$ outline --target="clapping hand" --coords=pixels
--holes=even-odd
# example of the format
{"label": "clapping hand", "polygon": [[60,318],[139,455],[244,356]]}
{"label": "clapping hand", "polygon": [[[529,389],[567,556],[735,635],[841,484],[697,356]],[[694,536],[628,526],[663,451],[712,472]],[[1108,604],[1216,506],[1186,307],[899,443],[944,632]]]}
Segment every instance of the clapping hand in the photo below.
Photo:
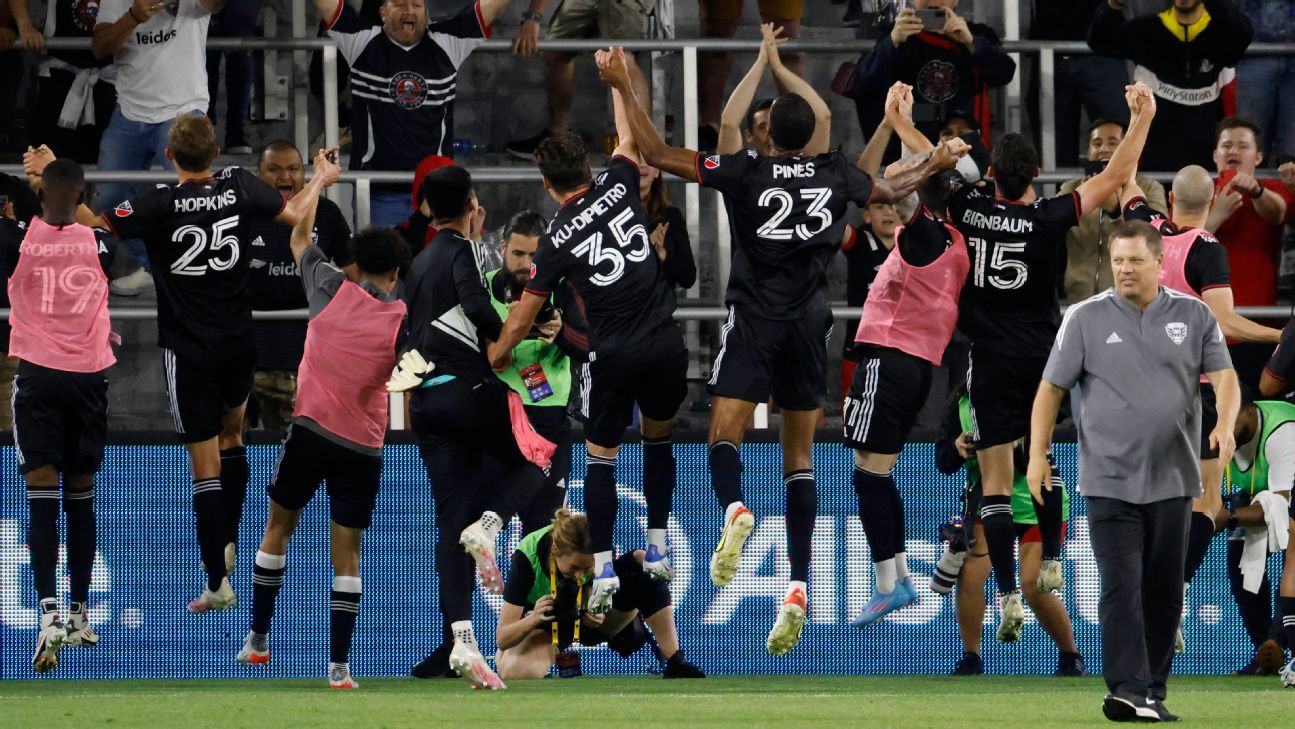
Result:
{"label": "clapping hand", "polygon": [[888,91],[884,106],[886,120],[893,128],[895,120],[902,119],[911,121],[911,117],[913,104],[912,87],[902,82],[895,82]]}
{"label": "clapping hand", "polygon": [[599,71],[600,78],[614,88],[623,91],[628,91],[631,87],[628,66],[622,47],[612,47],[605,51],[600,50],[595,52],[595,61]]}
{"label": "clapping hand", "polygon": [[773,23],[761,23],[762,42],[759,53],[770,65],[781,66],[781,60],[777,47],[787,42],[788,38],[780,37],[783,32],[783,27],[775,27]]}

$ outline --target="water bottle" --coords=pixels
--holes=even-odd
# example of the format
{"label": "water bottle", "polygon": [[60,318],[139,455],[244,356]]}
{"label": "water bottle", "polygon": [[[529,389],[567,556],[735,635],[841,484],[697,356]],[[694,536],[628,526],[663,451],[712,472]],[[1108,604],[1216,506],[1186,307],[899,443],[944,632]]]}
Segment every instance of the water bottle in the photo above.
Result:
{"label": "water bottle", "polygon": [[483,144],[474,144],[470,138],[456,138],[452,145],[452,153],[455,158],[472,157],[480,154],[484,154],[487,150],[487,146]]}

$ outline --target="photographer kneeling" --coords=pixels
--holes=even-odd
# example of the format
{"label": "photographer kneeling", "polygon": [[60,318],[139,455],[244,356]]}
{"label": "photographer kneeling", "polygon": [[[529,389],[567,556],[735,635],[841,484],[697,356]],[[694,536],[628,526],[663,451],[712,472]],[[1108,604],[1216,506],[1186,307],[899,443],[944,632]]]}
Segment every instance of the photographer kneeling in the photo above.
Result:
{"label": "photographer kneeling", "polygon": [[636,618],[640,615],[655,637],[662,654],[667,657],[664,678],[703,678],[703,672],[686,660],[678,642],[668,584],[652,581],[642,569],[643,551],[622,555],[612,564],[622,584],[607,615],[594,615],[585,611],[594,560],[588,523],[584,514],[574,514],[563,508],[558,511],[551,525],[525,536],[515,550],[505,586],[504,602],[497,631],[498,653],[495,660],[499,676],[505,680],[544,678],[564,650],[575,641],[590,647],[604,642],[626,658],[645,644],[648,638]]}

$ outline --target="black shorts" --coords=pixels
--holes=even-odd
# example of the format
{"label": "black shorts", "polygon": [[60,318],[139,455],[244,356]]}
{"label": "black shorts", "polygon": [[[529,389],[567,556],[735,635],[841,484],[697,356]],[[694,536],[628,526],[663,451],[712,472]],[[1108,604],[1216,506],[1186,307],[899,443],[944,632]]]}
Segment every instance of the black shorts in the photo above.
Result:
{"label": "black shorts", "polygon": [[974,440],[977,447],[984,448],[1011,443],[1028,435],[1033,402],[1047,362],[1047,354],[1037,357],[1024,353],[1010,353],[1010,347],[997,347],[993,351],[973,343],[967,374]]}
{"label": "black shorts", "polygon": [[13,387],[13,441],[21,473],[25,474],[45,466],[52,466],[65,475],[89,475],[98,472],[103,459],[107,430],[108,385],[105,371],[90,373],[69,372],[47,368],[25,361],[19,361]]}
{"label": "black shorts", "polygon": [[229,411],[245,403],[252,389],[255,372],[255,353],[251,350],[233,353],[223,358],[210,361],[202,361],[186,358],[168,349],[163,349],[168,395],[176,432],[183,443],[203,442],[221,434],[224,415]]}
{"label": "black shorts", "polygon": [[598,352],[594,360],[583,365],[580,380],[582,389],[581,398],[586,440],[596,445],[608,448],[619,446],[626,430],[632,422],[635,403],[643,417],[658,421],[672,421],[687,394],[687,353],[679,328],[672,323],[658,329],[633,348]]}
{"label": "black shorts", "polygon": [[764,318],[744,307],[730,306],[728,318],[721,330],[721,348],[715,359],[708,388],[710,394],[759,404],[767,401],[771,395],[779,406],[787,410],[809,411],[822,407],[826,397],[827,343],[832,331],[832,318],[830,310],[808,313],[800,319],[787,321]]}
{"label": "black shorts", "polygon": [[1210,434],[1216,426],[1218,418],[1215,392],[1213,386],[1208,383],[1200,383],[1199,389],[1202,415],[1200,437],[1200,460],[1210,460],[1219,458],[1219,452],[1217,447],[1210,448]]}
{"label": "black shorts", "polygon": [[893,348],[861,345],[857,348],[858,364],[843,409],[844,441],[847,447],[876,454],[899,454],[903,448],[918,414],[924,405],[932,384],[932,366],[930,362]]}
{"label": "black shorts", "polygon": [[275,472],[267,491],[274,502],[289,510],[300,510],[313,498],[321,482],[325,482],[330,504],[330,519],[342,527],[362,529],[370,526],[378,492],[383,463],[381,455],[363,453],[335,442],[307,427],[295,423],[289,426]]}

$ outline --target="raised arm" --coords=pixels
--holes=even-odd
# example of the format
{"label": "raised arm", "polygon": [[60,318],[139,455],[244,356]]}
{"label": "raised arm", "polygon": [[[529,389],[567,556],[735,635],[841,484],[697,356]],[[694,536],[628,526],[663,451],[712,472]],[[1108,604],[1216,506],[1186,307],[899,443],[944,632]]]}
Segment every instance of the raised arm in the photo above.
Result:
{"label": "raised arm", "polygon": [[935,145],[912,124],[911,113],[913,104],[912,87],[902,82],[896,82],[889,90],[886,98],[884,119],[895,131],[904,147],[914,153],[928,152]]}
{"label": "raised arm", "polygon": [[969,146],[962,139],[954,138],[946,141],[926,152],[912,156],[888,168],[886,178],[873,178],[874,187],[871,201],[878,203],[892,203],[899,202],[910,194],[925,180],[932,175],[955,166],[959,158],[969,150]]}
{"label": "raised arm", "polygon": [[293,228],[290,240],[290,247],[295,262],[299,262],[303,253],[312,243],[312,236],[320,194],[325,184],[332,184],[329,180],[335,181],[340,171],[336,162],[336,152],[334,148],[331,161],[327,150],[318,151],[314,164],[315,171],[311,181],[321,180],[321,185],[315,186],[307,185],[293,200],[304,197],[300,218]]}
{"label": "raised arm", "polygon": [[619,91],[624,102],[629,130],[638,148],[640,157],[647,163],[690,181],[697,181],[696,161],[697,151],[668,146],[654,126],[634,93],[623,49],[616,47],[602,59],[603,65],[599,66],[600,77],[613,88]]}
{"label": "raised arm", "polygon": [[[309,210],[313,210],[323,189],[335,183],[340,175],[340,169],[336,162],[337,148],[330,150],[320,150],[316,157],[314,172],[309,182],[303,187],[302,191],[293,196],[275,218],[275,221],[296,227],[302,220]],[[325,157],[328,153],[333,155],[331,160]]]}
{"label": "raised arm", "polygon": [[114,55],[127,41],[136,27],[145,23],[163,7],[163,3],[155,0],[134,0],[132,6],[116,20],[98,22],[94,27],[91,44],[92,53],[97,58],[104,58]]}
{"label": "raised arm", "polygon": [[764,35],[763,47],[767,49],[768,62],[775,78],[789,93],[795,93],[807,101],[815,115],[815,131],[804,151],[808,155],[816,155],[825,153],[829,150],[831,127],[831,113],[829,107],[809,83],[786,67],[781,60],[777,48],[782,27],[774,28],[772,24],[763,24],[761,28]]}
{"label": "raised arm", "polygon": [[884,118],[868,141],[856,163],[856,167],[872,177],[878,177],[885,151],[894,135],[894,130]]}
{"label": "raised arm", "polygon": [[1137,163],[1142,153],[1156,108],[1154,96],[1149,88],[1140,82],[1126,88],[1126,99],[1132,115],[1127,133],[1115,151],[1106,168],[1098,174],[1086,180],[1076,189],[1082,215],[1096,208],[1112,195],[1136,173]]}
{"label": "raised arm", "polygon": [[[613,154],[626,157],[638,163],[641,161],[634,135],[629,123],[624,99],[620,91],[614,88],[611,91],[615,122],[618,138],[618,145]],[[637,90],[634,94],[637,99],[641,92],[646,95],[647,83],[640,69],[631,56],[626,56],[625,60],[631,79],[631,87]],[[595,62],[600,65],[606,63],[609,51],[595,51]]]}
{"label": "raised arm", "polygon": [[[755,95],[768,64],[768,42],[762,44],[753,65],[739,83],[729,98],[722,112],[717,150],[718,155],[734,154],[743,148],[742,123],[754,102]],[[778,39],[780,44],[786,39]]]}

